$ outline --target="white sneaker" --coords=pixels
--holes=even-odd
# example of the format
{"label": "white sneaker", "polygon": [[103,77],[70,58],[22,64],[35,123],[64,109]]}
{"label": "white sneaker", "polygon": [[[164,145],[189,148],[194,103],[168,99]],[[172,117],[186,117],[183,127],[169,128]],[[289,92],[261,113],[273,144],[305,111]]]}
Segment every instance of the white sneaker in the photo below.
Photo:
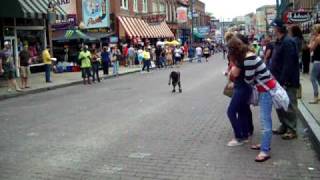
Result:
{"label": "white sneaker", "polygon": [[12,92],[12,89],[10,88],[6,91],[11,92]]}
{"label": "white sneaker", "polygon": [[243,145],[243,142],[239,142],[238,140],[234,139],[232,139],[232,140],[228,142],[227,146],[232,147],[239,146]]}

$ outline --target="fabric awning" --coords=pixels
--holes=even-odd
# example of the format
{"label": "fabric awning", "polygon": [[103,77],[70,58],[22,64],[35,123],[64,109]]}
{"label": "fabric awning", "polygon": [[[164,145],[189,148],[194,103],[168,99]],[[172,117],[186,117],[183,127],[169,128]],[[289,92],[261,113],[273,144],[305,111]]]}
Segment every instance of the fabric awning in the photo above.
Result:
{"label": "fabric awning", "polygon": [[142,38],[173,38],[174,36],[167,24],[164,22],[153,24],[149,24],[143,20],[139,18],[120,16],[119,15],[118,19],[120,23],[123,27],[127,35],[131,38],[137,37]]}
{"label": "fabric awning", "polygon": [[[48,12],[48,8],[49,2],[52,0],[2,0],[2,6],[0,6],[0,17],[8,17],[25,18],[46,19],[47,17]],[[61,7],[57,6],[56,7],[56,19],[58,20],[62,20],[67,18],[67,14],[66,13]]]}
{"label": "fabric awning", "polygon": [[79,30],[66,30],[64,34],[60,34],[60,36],[54,37],[53,36],[53,41],[60,41],[67,42],[65,41],[75,40],[79,39],[92,41],[97,40],[97,38],[90,36],[84,33]]}

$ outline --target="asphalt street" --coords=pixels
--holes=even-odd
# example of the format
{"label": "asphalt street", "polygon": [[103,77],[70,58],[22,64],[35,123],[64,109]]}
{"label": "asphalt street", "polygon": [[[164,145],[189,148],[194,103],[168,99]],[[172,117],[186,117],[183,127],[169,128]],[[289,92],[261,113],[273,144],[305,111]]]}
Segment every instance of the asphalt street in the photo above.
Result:
{"label": "asphalt street", "polygon": [[[250,150],[248,145],[230,148],[225,145],[232,137],[232,129],[226,114],[229,99],[221,94],[226,81],[222,73],[226,67],[226,62],[219,55],[215,55],[208,63],[187,63],[180,67],[183,93],[172,94],[168,82],[170,70],[155,70],[147,74],[138,73],[106,80],[101,83],[88,86],[78,85],[41,93],[0,101],[0,179],[7,180],[23,180],[46,179],[50,180],[97,179],[111,180],[116,179],[140,180],[149,179],[187,180],[191,179],[198,180],[254,180],[258,179],[273,180],[299,180],[320,179],[320,164],[307,139],[302,137],[292,141],[284,141],[279,137],[273,136],[271,160],[260,164],[253,161],[258,152]],[[258,108],[254,108],[255,133],[253,138],[258,142],[260,133],[258,114]],[[278,119],[274,115],[274,123],[276,127]]]}

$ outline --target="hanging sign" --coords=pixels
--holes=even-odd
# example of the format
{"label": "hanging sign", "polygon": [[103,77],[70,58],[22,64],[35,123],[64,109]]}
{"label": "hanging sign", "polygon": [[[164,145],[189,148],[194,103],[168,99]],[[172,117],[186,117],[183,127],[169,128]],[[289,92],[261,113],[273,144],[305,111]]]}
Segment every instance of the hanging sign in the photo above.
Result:
{"label": "hanging sign", "polygon": [[300,11],[292,12],[294,11],[291,11],[287,12],[285,19],[285,20],[289,21],[287,23],[289,22],[294,23],[300,23],[308,21],[312,19],[312,12],[308,11]]}

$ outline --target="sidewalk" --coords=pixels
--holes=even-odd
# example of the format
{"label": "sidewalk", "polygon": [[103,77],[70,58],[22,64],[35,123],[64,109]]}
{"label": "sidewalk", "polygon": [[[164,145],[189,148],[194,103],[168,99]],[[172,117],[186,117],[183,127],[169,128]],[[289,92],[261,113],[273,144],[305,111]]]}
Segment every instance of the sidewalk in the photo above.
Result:
{"label": "sidewalk", "polygon": [[[3,80],[0,81],[0,100],[19,96],[23,95],[36,93],[45,91],[64,87],[76,84],[80,84],[83,82],[81,76],[81,72],[67,72],[65,73],[58,74],[54,73],[51,73],[51,78],[53,82],[51,83],[45,83],[44,77],[45,77],[44,73],[41,73],[31,74],[29,78],[29,83],[30,89],[24,89],[23,92],[17,92],[13,90],[9,92],[8,93],[7,82]],[[132,68],[120,67],[119,71],[119,75],[123,75],[141,71],[141,68]],[[104,79],[110,78],[115,76],[113,75],[104,76],[103,73],[100,69],[100,77]],[[17,81],[20,86],[21,82],[20,84],[20,78],[18,78]],[[112,73],[112,68],[110,68],[109,72]]]}
{"label": "sidewalk", "polygon": [[312,85],[310,81],[310,76],[308,75],[300,75],[300,80],[302,88],[302,99],[299,100],[298,105],[299,110],[302,116],[301,119],[303,119],[305,124],[308,128],[308,133],[310,133],[313,144],[316,151],[320,154],[320,104],[309,104],[309,103],[313,98],[313,90]]}

